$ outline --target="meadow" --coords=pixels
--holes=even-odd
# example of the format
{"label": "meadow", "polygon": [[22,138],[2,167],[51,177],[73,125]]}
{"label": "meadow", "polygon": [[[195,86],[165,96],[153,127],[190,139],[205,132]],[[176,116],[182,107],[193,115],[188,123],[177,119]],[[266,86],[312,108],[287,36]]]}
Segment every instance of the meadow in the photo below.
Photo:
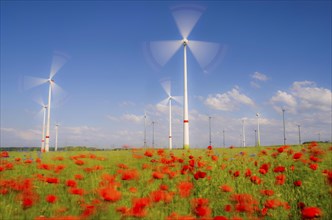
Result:
{"label": "meadow", "polygon": [[65,152],[50,152],[41,154],[36,152],[1,152],[0,167],[0,220],[28,219],[41,220],[51,219],[55,220],[98,219],[137,219],[170,220],[209,219],[220,220],[259,219],[332,219],[332,144],[318,144],[314,142],[307,145],[289,146],[234,148],[212,148],[183,150],[149,149],[133,149],[117,151]]}

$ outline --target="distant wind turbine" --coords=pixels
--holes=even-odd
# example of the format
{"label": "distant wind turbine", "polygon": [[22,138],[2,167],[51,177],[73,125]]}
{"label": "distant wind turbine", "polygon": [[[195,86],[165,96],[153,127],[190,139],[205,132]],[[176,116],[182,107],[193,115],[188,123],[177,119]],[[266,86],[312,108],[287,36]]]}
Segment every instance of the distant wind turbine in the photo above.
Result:
{"label": "distant wind turbine", "polygon": [[45,131],[46,121],[46,117],[47,105],[46,105],[42,103],[37,103],[40,104],[42,109],[41,110],[43,113],[43,118],[42,131],[41,146],[41,152],[44,152],[45,150]]}
{"label": "distant wind turbine", "polygon": [[205,42],[201,41],[196,41],[188,40],[189,35],[204,11],[204,8],[196,5],[185,6],[181,5],[172,8],[172,13],[178,28],[182,36],[182,40],[178,40],[158,41],[150,42],[146,45],[147,49],[150,54],[154,59],[155,63],[161,66],[165,65],[174,54],[183,46],[184,54],[184,82],[183,87],[184,91],[183,100],[183,149],[189,149],[189,133],[188,98],[187,73],[187,47],[189,47],[192,53],[204,71],[213,64],[217,63],[216,62],[216,58],[224,51],[220,45],[216,43]]}
{"label": "distant wind turbine", "polygon": [[169,107],[169,148],[171,151],[172,147],[172,100],[177,101],[175,102],[181,103],[180,98],[182,97],[176,96],[172,96],[171,93],[171,86],[170,81],[165,81],[161,83],[164,90],[168,96],[167,98],[160,102],[160,104],[164,105],[168,105]]}
{"label": "distant wind turbine", "polygon": [[46,83],[49,83],[48,99],[47,110],[47,118],[46,131],[45,140],[44,151],[47,152],[49,151],[50,133],[50,122],[51,106],[51,102],[52,90],[54,90],[57,86],[59,90],[60,89],[61,89],[54,81],[53,79],[55,75],[66,62],[68,60],[68,56],[59,53],[55,53],[52,61],[50,74],[48,79],[34,77],[26,76],[24,80],[24,85],[26,90],[27,89]]}

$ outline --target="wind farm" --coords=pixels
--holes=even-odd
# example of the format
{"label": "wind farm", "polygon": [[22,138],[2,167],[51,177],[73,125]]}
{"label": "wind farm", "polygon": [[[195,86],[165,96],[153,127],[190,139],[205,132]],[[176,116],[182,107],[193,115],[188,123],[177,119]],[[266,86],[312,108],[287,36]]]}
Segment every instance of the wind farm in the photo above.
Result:
{"label": "wind farm", "polygon": [[[30,102],[30,94],[37,93],[47,99],[45,121],[40,129],[41,122],[29,121],[31,129],[15,128],[8,126],[3,128],[5,145],[17,146],[21,145],[36,146],[42,136],[41,150],[49,152],[50,143],[55,148],[55,120],[66,121],[67,126],[63,127],[65,135],[59,139],[59,145],[93,145],[103,149],[128,145],[134,147],[146,147],[152,143],[151,129],[146,130],[146,116],[159,122],[155,132],[155,143],[161,147],[169,148],[175,146],[183,149],[203,147],[205,143],[199,138],[200,134],[207,134],[207,130],[202,129],[208,121],[208,115],[215,115],[213,121],[215,126],[211,135],[216,139],[220,138],[218,132],[223,129],[227,134],[228,143],[238,146],[251,146],[270,145],[284,143],[287,135],[287,143],[298,143],[297,125],[301,123],[303,141],[316,140],[319,132],[324,141],[329,141],[330,130],[322,118],[317,126],[308,115],[315,111],[319,115],[328,115],[328,109],[330,90],[326,80],[321,81],[324,76],[313,79],[309,77],[290,81],[286,87],[280,86],[270,92],[270,84],[277,79],[265,71],[267,67],[258,68],[264,56],[255,64],[257,68],[252,70],[239,71],[234,59],[233,50],[238,47],[232,41],[239,28],[227,29],[226,20],[219,16],[216,9],[222,9],[217,3],[215,8],[202,4],[171,4],[167,7],[163,7],[165,19],[161,19],[160,24],[147,22],[143,16],[137,26],[148,32],[153,25],[162,25],[161,34],[149,35],[145,34],[129,44],[143,45],[143,49],[136,50],[134,58],[130,58],[130,53],[124,53],[108,65],[104,63],[104,58],[94,59],[91,52],[82,53],[77,50],[63,52],[50,48],[48,55],[30,61],[26,66],[30,68],[19,72],[24,75],[24,94],[20,96],[30,112],[35,111]],[[177,105],[166,115],[157,105],[162,94],[158,95],[158,84],[164,77],[172,81],[172,92],[182,96],[181,105]],[[70,101],[60,100],[62,104],[54,109],[54,99],[59,88],[55,82],[60,83],[70,93]],[[103,53],[111,53],[117,51],[114,41],[103,38],[105,48]],[[127,62],[137,60],[139,74],[128,75],[137,71],[128,69],[131,65],[120,65],[120,57]],[[28,132],[35,137],[22,141],[23,134]],[[243,135],[251,130],[256,130],[256,135]],[[238,122],[247,117],[245,128]],[[169,115],[173,116],[173,131],[170,125]],[[99,64],[93,71],[89,65]],[[286,112],[286,122],[282,122],[282,116]],[[40,130],[38,138],[32,130]],[[69,59],[69,53],[74,59],[64,65]],[[126,11],[128,6],[124,5],[119,8]],[[238,55],[241,62],[246,63],[245,59]],[[169,99],[170,110],[174,100]],[[238,143],[239,135],[245,140]],[[75,35],[75,39],[88,40]],[[246,50],[249,59],[251,50]],[[74,36],[75,32],[64,32]],[[308,91],[306,98],[302,91]],[[80,115],[84,120],[75,119]],[[82,74],[77,75],[79,67]],[[208,41],[200,41],[195,39],[205,39]],[[53,56],[51,64],[47,64]],[[279,136],[274,134],[277,129]],[[46,78],[45,72],[50,72]],[[282,107],[285,112],[279,112]],[[231,16],[224,12],[224,16]],[[241,40],[236,43],[242,45]],[[189,134],[189,120],[191,125]],[[217,145],[222,146],[219,140]],[[319,105],[313,105],[318,101]],[[261,141],[261,133],[264,137]],[[259,50],[263,51],[264,46]]]}
{"label": "wind farm", "polygon": [[329,219],[332,215],[330,195],[332,190],[331,99],[331,1],[216,1],[194,2],[150,1],[1,1],[1,16],[0,145],[0,220],[25,219],[43,220],[136,219],[159,220],[199,219],[224,220],[247,219]]}

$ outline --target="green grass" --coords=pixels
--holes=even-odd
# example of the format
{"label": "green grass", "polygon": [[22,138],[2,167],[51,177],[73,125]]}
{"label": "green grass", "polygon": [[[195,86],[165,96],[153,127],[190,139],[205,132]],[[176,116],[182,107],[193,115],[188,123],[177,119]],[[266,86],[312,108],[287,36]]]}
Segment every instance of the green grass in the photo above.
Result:
{"label": "green grass", "polygon": [[[289,147],[274,157],[279,147],[223,148],[210,150],[204,149],[176,150],[171,151],[166,150],[159,156],[157,150],[149,149],[154,155],[150,157],[145,156],[146,149],[115,151],[69,152],[50,152],[41,154],[41,162],[35,162],[38,157],[38,152],[9,152],[9,158],[1,158],[0,165],[3,169],[0,173],[0,220],[23,219],[35,219],[41,216],[45,219],[137,219],[133,215],[133,199],[148,198],[148,205],[142,208],[140,214],[145,214],[143,219],[165,219],[175,213],[179,216],[188,216],[199,219],[200,217],[195,211],[193,199],[202,198],[209,200],[203,207],[211,213],[203,216],[207,219],[212,219],[217,216],[223,216],[229,219],[236,217],[247,219],[259,218],[264,219],[301,219],[301,211],[298,206],[298,202],[302,202],[308,207],[317,207],[323,212],[319,219],[332,219],[331,196],[332,188],[327,182],[327,175],[324,170],[332,171],[332,153],[330,144],[319,144],[319,146],[306,145]],[[121,192],[121,199],[113,202],[105,201],[99,191],[107,185]],[[78,189],[84,189],[84,195],[74,195],[69,193],[70,187],[66,186],[66,180],[73,179],[77,173],[85,177],[81,180],[76,180]],[[154,202],[151,196],[153,192],[158,191],[161,185],[166,185],[169,189],[163,190],[171,197],[166,201]],[[178,187],[181,182],[189,182],[194,184],[189,196],[184,198],[180,196]],[[123,170],[137,170],[138,177],[131,180],[121,180]],[[238,203],[231,198],[239,194],[247,194],[252,198],[243,204]],[[250,177],[244,177],[247,169],[262,180],[261,184],[255,184],[250,181]],[[268,208],[266,215],[262,215],[262,211],[266,206],[267,200],[272,200],[281,203],[275,207]],[[276,176],[284,174],[286,179],[283,185],[276,185]],[[184,165],[190,166],[190,155],[195,162],[195,166],[181,174]],[[270,170],[264,175],[259,172],[261,164],[268,164]],[[23,198],[31,198],[34,204],[25,208],[22,203]],[[56,203],[48,203],[45,198],[50,194],[57,196]],[[205,172],[207,176],[196,180],[193,175],[198,171]],[[220,185],[227,185],[232,188],[232,192],[224,192],[220,189]],[[276,173],[272,170],[278,166],[286,167],[284,173]],[[58,178],[59,183],[49,183],[44,180],[48,177]],[[261,190],[273,190],[274,194],[270,196],[262,195]],[[293,160],[294,152],[302,152],[303,156],[297,160]],[[163,173],[164,177],[160,179],[153,178],[153,172]],[[120,207],[126,207],[128,211],[124,214],[115,210]],[[107,182],[105,175],[116,177],[113,181]],[[313,155],[321,161],[315,163],[309,159]],[[318,164],[318,168],[313,171],[310,167],[311,163]],[[302,186],[293,186],[296,180],[302,180]],[[59,172],[54,172],[55,168],[60,165],[65,167]],[[226,204],[231,206],[231,212],[224,211]],[[41,169],[41,164],[49,165],[50,169]],[[23,188],[25,179],[31,180],[31,185],[27,184]],[[81,160],[85,163],[81,165],[75,164],[75,160]],[[32,158],[33,163],[23,163],[28,158]],[[86,213],[88,209],[94,210],[90,216]],[[124,164],[129,168],[120,168],[119,164]],[[212,160],[212,155],[218,156],[218,160]],[[233,176],[236,171],[241,174],[237,177]],[[170,172],[175,174],[173,178],[169,178]],[[241,212],[240,204],[245,206]],[[137,192],[130,192],[134,187]],[[22,188],[16,188],[21,184]]]}

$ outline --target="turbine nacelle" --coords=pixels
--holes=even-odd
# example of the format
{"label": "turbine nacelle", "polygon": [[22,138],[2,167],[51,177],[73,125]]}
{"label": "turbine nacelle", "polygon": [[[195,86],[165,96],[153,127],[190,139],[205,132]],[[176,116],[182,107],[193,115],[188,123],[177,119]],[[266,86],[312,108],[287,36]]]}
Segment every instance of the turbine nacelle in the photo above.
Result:
{"label": "turbine nacelle", "polygon": [[184,46],[188,45],[188,41],[189,42],[187,38],[184,38],[182,41],[182,42]]}

